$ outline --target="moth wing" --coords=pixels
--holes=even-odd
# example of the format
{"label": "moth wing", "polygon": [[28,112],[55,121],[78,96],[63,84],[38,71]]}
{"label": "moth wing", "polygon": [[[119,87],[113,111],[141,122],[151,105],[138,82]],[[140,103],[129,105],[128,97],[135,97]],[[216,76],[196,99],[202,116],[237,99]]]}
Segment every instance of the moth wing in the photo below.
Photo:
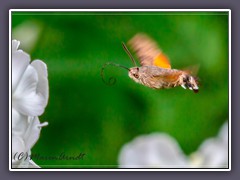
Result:
{"label": "moth wing", "polygon": [[140,34],[136,34],[132,39],[130,39],[128,43],[133,51],[135,52],[142,66],[157,66],[162,68],[171,69],[171,65],[169,60],[167,56],[164,54],[162,52],[160,48],[158,48],[157,44],[150,38],[147,35],[139,33]]}
{"label": "moth wing", "polygon": [[200,66],[199,64],[195,64],[197,65],[190,66],[183,69],[183,71],[194,76],[197,76]]}
{"label": "moth wing", "polygon": [[153,79],[151,80],[157,81],[161,80],[163,83],[166,82],[170,83],[171,82],[176,82],[178,80],[179,76],[181,73],[180,71],[175,71],[177,72],[172,72],[158,73],[154,73],[151,78]]}

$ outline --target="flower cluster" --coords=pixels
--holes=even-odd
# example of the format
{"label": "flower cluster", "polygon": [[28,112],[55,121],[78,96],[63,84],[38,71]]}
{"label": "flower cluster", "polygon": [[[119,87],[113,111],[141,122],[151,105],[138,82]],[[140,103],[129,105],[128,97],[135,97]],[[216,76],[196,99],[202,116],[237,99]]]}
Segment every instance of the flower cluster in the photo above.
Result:
{"label": "flower cluster", "polygon": [[131,142],[123,146],[120,153],[119,158],[119,164],[120,168],[228,168],[228,123],[225,123],[221,129],[217,137],[211,138],[204,141],[200,146],[197,151],[188,156],[184,154],[176,140],[167,134],[163,133],[155,133],[148,135],[143,135],[136,138]]}
{"label": "flower cluster", "polygon": [[30,64],[30,56],[23,51],[18,49],[20,42],[14,39],[12,42],[12,166],[15,168],[39,167],[29,158],[19,157],[21,156],[29,156],[31,153],[31,149],[38,139],[40,134],[41,127],[47,125],[47,122],[40,124],[38,117],[43,113],[48,101],[49,92],[48,85],[48,78],[47,67],[45,63],[40,60],[35,60]]}

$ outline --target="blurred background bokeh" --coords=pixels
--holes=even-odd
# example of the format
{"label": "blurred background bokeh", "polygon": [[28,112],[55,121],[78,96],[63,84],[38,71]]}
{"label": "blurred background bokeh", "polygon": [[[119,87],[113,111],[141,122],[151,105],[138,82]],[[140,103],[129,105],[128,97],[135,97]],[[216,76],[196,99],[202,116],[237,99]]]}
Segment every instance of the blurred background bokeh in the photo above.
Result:
{"label": "blurred background bokeh", "polygon": [[[118,167],[117,161],[119,152],[123,145],[139,135],[154,132],[164,132],[169,134],[177,140],[185,153],[189,154],[197,149],[204,140],[217,134],[221,126],[228,118],[228,62],[228,14],[224,12],[138,12],[107,12],[87,12],[83,13],[71,12],[13,12],[12,17],[12,38],[21,41],[20,48],[29,53],[32,60],[37,59],[43,60],[48,65],[50,98],[44,113],[40,118],[41,122],[47,121],[49,125],[42,129],[40,138],[32,150],[32,153],[44,156],[56,156],[62,153],[71,156],[77,155],[82,152],[86,154],[83,160],[49,160],[33,159],[40,167],[84,168],[97,168]],[[128,76],[126,70],[111,66],[105,69],[105,77],[115,76],[118,82],[113,86],[107,86],[101,79],[100,73],[102,65],[109,61],[132,67],[132,63],[122,48],[121,42],[126,42],[138,32],[143,32],[155,39],[164,52],[169,56],[173,68],[179,69],[194,65],[199,65],[200,90],[198,94],[180,87],[166,90],[154,90],[135,83]]]}

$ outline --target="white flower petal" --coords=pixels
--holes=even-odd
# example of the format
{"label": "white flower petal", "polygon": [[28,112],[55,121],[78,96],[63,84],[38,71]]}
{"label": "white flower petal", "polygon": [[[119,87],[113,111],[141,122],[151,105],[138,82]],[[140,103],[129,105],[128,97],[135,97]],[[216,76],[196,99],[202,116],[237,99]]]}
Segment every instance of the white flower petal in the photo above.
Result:
{"label": "white flower petal", "polygon": [[[25,144],[22,138],[19,136],[12,135],[12,157],[13,155],[13,158],[16,153],[18,154],[22,152],[25,152]],[[15,158],[14,160],[16,160]]]}
{"label": "white flower petal", "polygon": [[19,113],[13,108],[12,109],[12,134],[14,135],[23,137],[23,136],[25,133],[27,129],[28,123],[28,117],[23,115]]}
{"label": "white flower petal", "polygon": [[177,142],[172,138],[166,134],[160,133],[156,133],[152,134],[138,137],[131,142],[123,146],[119,156],[119,161],[120,167],[125,168],[149,168],[153,167],[164,168],[181,168],[186,167],[187,163],[187,159],[181,150]]}
{"label": "white flower petal", "polygon": [[207,168],[212,168],[227,167],[228,163],[228,145],[222,142],[220,139],[216,138],[211,138],[206,140],[201,144],[201,145],[196,153],[197,153],[199,158],[201,158],[201,160],[200,167]]}
{"label": "white flower petal", "polygon": [[228,144],[228,122],[225,122],[222,126],[219,132],[218,137],[224,142],[222,143]]}
{"label": "white flower petal", "polygon": [[26,145],[26,149],[29,150],[30,150],[37,141],[39,138],[41,128],[40,127],[39,128],[40,124],[38,117],[34,117],[34,118],[29,120],[29,125],[24,137],[24,141]]}
{"label": "white flower petal", "polygon": [[21,113],[25,115],[34,116],[38,116],[42,114],[46,105],[45,100],[45,99],[41,94],[37,94],[36,92],[38,79],[38,75],[35,69],[30,65],[29,65],[23,75],[13,95],[13,107]]}
{"label": "white flower petal", "polygon": [[215,138],[210,138],[204,141],[200,146],[198,150],[194,153],[193,154],[194,156],[192,157],[196,157],[200,160],[198,166],[201,167],[205,168],[209,167],[214,168],[218,168],[227,167],[228,165],[228,123],[226,122],[221,128],[217,137]]}
{"label": "white flower petal", "polygon": [[40,60],[36,60],[31,63],[31,64],[36,70],[38,74],[38,78],[39,80],[37,86],[37,93],[42,95],[44,98],[44,102],[45,106],[47,105],[49,93],[48,82],[48,76],[47,67],[45,63]]}
{"label": "white flower petal", "polygon": [[13,168],[29,168],[30,163],[30,159],[31,151],[25,151],[24,154],[18,155],[20,156],[15,158],[17,159],[12,159],[12,164]]}
{"label": "white flower petal", "polygon": [[28,65],[30,61],[30,56],[26,53],[22,51],[18,50],[19,51],[12,51],[12,93],[14,93],[16,88],[17,87],[20,80]]}
{"label": "white flower petal", "polygon": [[30,159],[28,168],[40,168],[32,159],[31,161]]}
{"label": "white flower petal", "polygon": [[12,168],[18,168],[18,167],[21,162],[18,160],[16,160],[12,159]]}
{"label": "white flower petal", "polygon": [[12,52],[18,51],[17,50],[20,44],[20,41],[14,40],[12,40]]}

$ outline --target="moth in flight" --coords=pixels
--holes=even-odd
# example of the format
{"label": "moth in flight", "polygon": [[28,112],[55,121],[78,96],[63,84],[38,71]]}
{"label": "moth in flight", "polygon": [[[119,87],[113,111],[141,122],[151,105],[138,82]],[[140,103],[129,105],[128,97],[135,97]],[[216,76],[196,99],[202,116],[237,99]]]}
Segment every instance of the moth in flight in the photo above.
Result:
{"label": "moth in flight", "polygon": [[[172,88],[174,87],[181,86],[185,89],[190,89],[197,93],[199,88],[197,78],[192,75],[190,71],[184,70],[172,69],[170,62],[168,58],[161,50],[153,40],[144,34],[136,34],[133,38],[129,40],[128,44],[134,52],[138,58],[140,62],[141,66],[137,66],[136,62],[124,43],[122,43],[124,49],[129,56],[133,63],[135,67],[130,68],[117,64],[109,62],[104,65],[102,69],[102,78],[103,76],[103,71],[106,65],[110,65],[117,66],[128,70],[128,74],[131,79],[138,83],[151,88],[156,89]],[[109,83],[115,82],[115,79],[111,78]]]}

